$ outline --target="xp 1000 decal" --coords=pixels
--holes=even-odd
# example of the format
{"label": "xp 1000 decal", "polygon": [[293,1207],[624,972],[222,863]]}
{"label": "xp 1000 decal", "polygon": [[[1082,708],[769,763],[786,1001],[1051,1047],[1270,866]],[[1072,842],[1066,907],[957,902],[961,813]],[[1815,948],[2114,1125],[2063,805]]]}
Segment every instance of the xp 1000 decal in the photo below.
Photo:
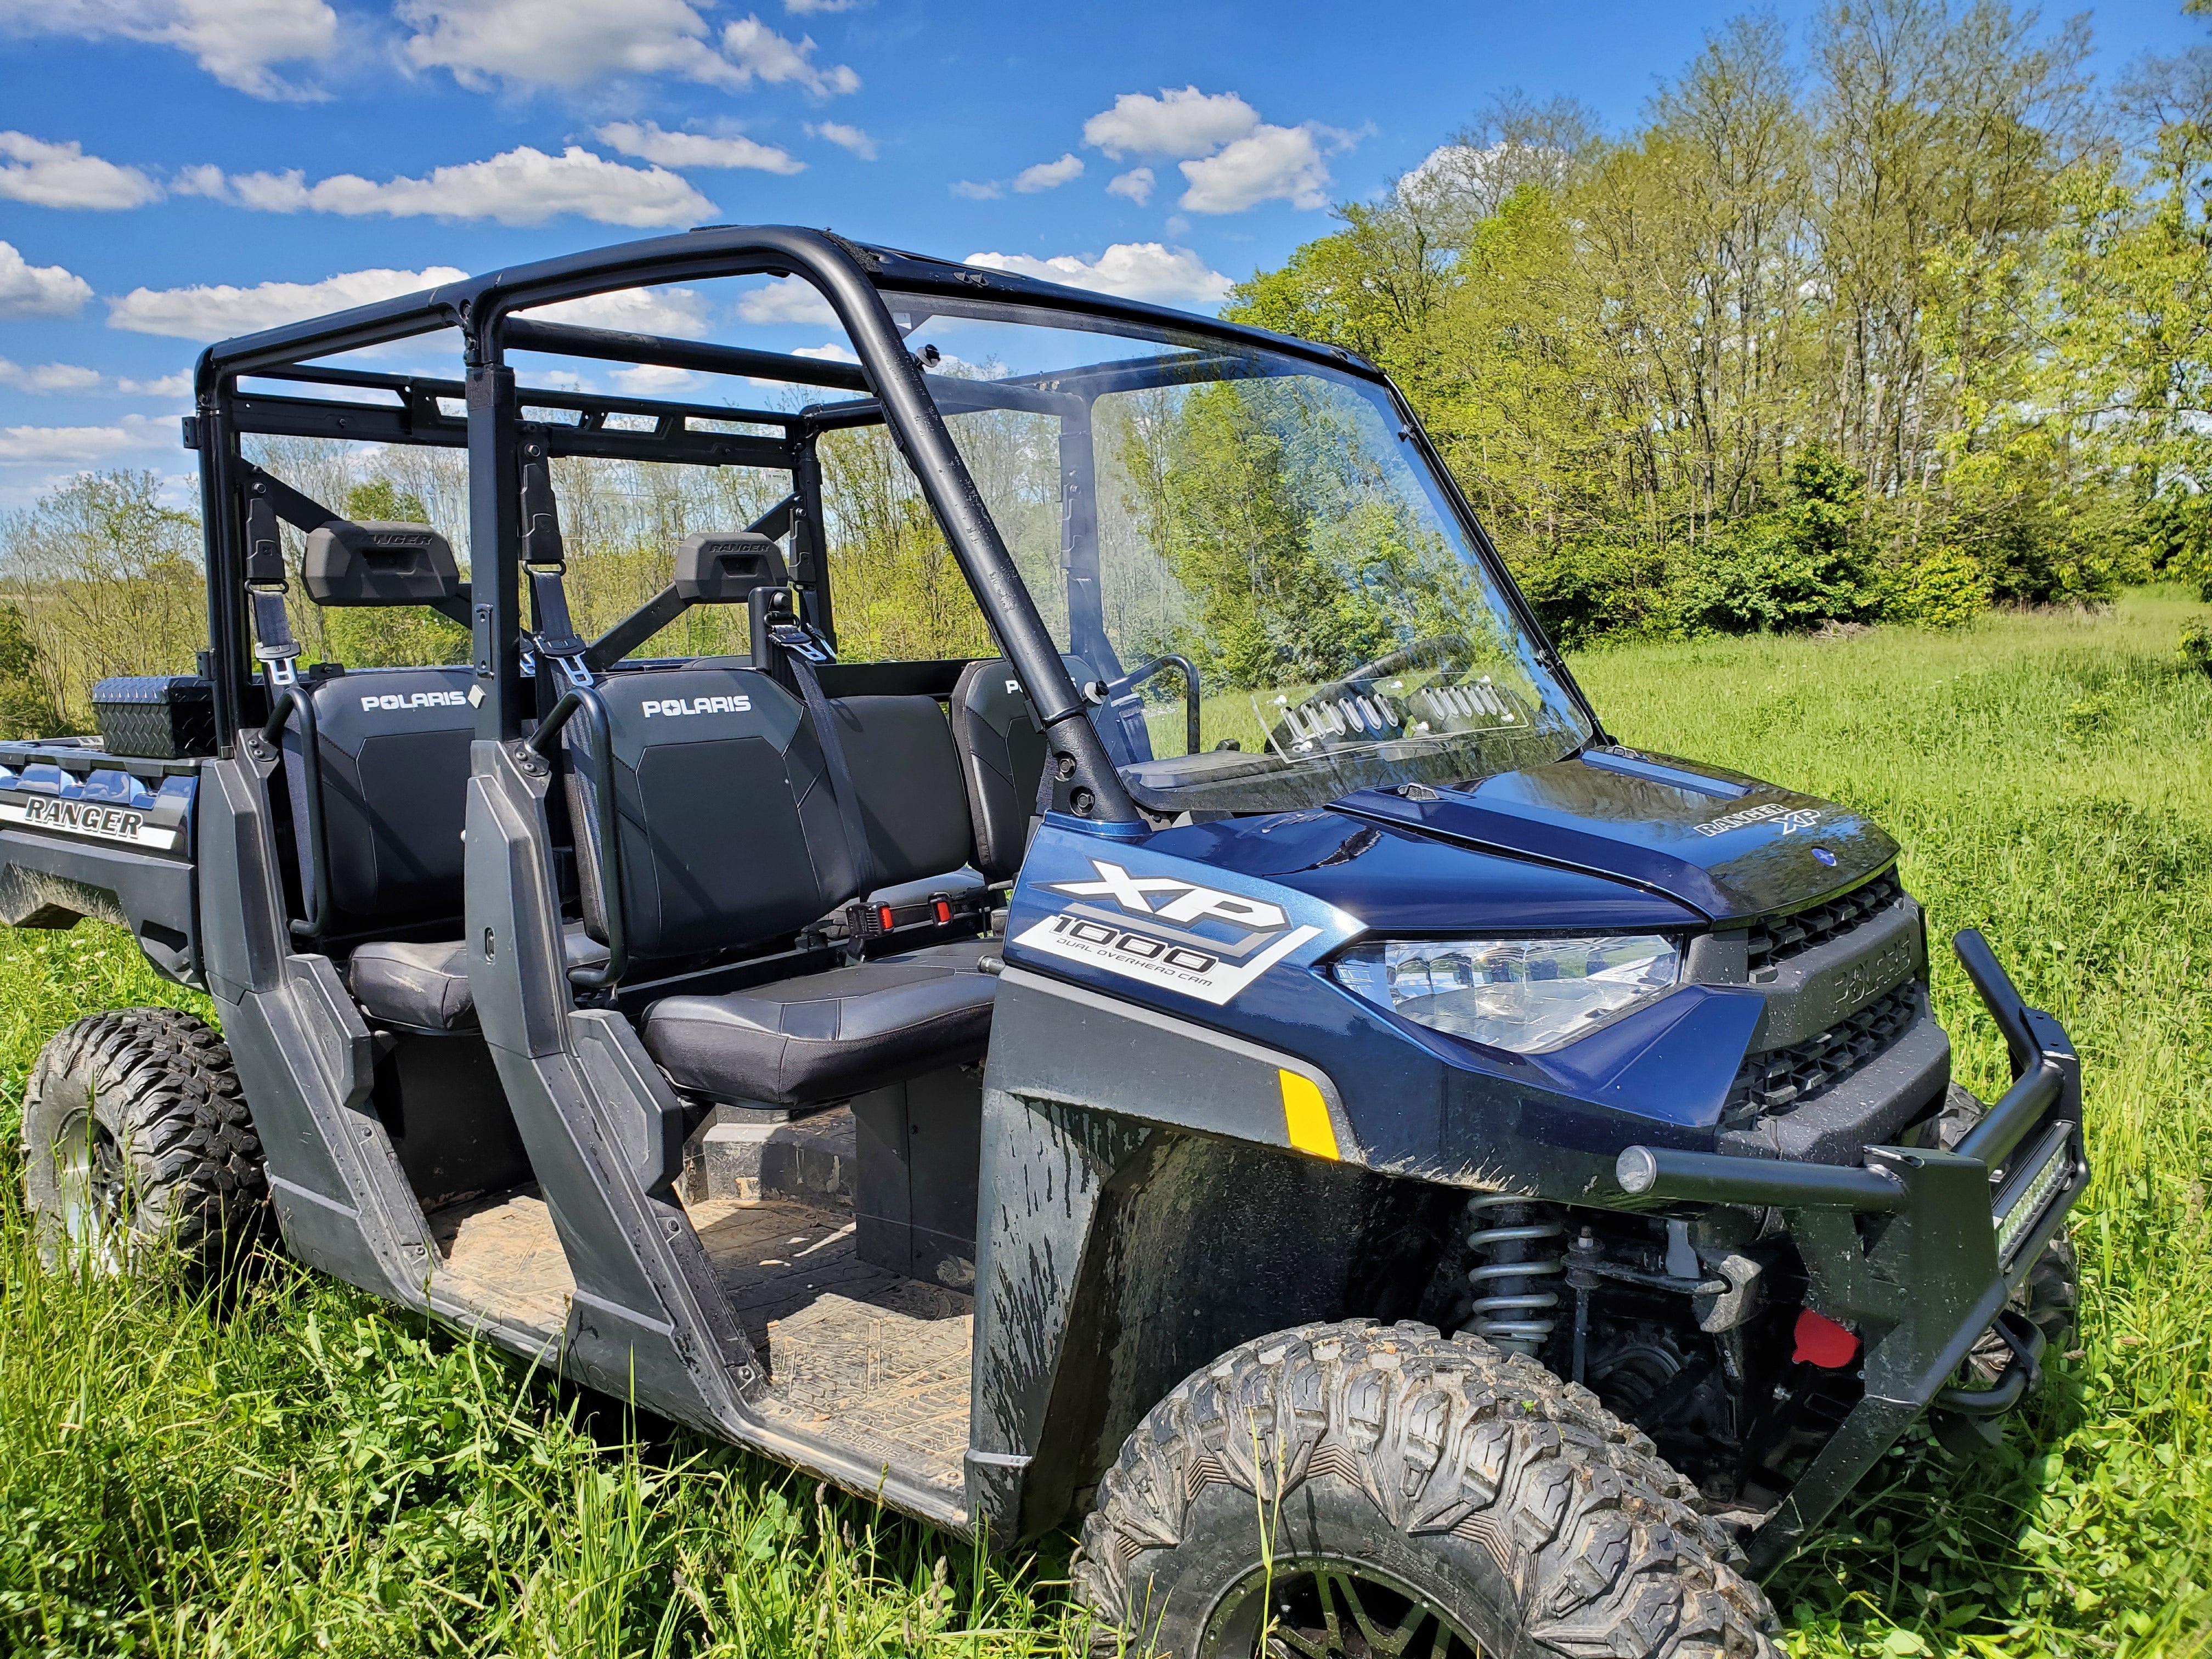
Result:
{"label": "xp 1000 decal", "polygon": [[1303,895],[1253,881],[1226,888],[1221,871],[1047,826],[1030,848],[1010,934],[1012,945],[1183,994],[1214,1006],[1225,1005],[1271,968],[1293,957],[1309,963],[1361,929],[1356,919]]}

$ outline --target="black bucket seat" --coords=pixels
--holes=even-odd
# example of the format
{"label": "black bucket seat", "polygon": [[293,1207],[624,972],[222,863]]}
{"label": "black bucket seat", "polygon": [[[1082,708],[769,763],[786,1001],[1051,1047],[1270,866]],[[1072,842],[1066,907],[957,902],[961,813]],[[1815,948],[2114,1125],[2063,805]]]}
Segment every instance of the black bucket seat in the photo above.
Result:
{"label": "black bucket seat", "polygon": [[[823,751],[805,705],[762,670],[712,667],[613,677],[598,690],[608,718],[605,757],[571,743],[570,788],[587,932],[604,943],[618,938],[627,959],[641,963],[764,944],[801,930],[860,896],[861,883]],[[977,965],[994,944],[967,939],[718,995],[673,995],[650,1005],[640,1029],[645,1047],[679,1088],[715,1100],[792,1107],[837,1100],[983,1054],[995,983]],[[877,886],[921,880],[964,862],[969,846],[968,805],[943,714],[930,697],[858,697],[830,706],[860,795]],[[598,788],[615,791],[613,872],[599,834]]]}
{"label": "black bucket seat", "polygon": [[[459,665],[343,671],[302,682],[309,718],[290,710],[283,734],[286,777],[310,935],[328,939],[458,918],[462,909],[462,833],[474,718],[470,669]],[[455,605],[466,594],[449,544],[428,525],[337,521],[309,535],[301,573],[310,600],[329,607]]]}

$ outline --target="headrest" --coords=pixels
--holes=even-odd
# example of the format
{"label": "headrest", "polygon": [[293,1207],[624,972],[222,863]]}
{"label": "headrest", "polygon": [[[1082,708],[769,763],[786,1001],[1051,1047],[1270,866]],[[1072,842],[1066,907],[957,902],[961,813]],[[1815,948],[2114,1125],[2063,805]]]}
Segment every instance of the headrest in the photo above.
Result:
{"label": "headrest", "polygon": [[428,525],[403,522],[333,520],[309,533],[303,563],[303,586],[312,601],[325,606],[374,606],[430,604],[459,598],[463,589],[455,558],[448,542]]}
{"label": "headrest", "polygon": [[673,586],[678,596],[690,604],[743,604],[756,587],[783,585],[789,580],[780,548],[768,537],[750,532],[710,532],[694,533],[678,544],[674,559]]}

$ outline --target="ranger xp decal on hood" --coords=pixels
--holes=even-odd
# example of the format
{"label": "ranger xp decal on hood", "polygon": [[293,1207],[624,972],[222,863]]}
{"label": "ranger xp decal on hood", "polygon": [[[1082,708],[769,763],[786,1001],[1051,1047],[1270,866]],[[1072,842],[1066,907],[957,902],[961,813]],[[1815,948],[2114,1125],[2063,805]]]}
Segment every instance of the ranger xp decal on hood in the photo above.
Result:
{"label": "ranger xp decal on hood", "polygon": [[[1050,906],[1039,921],[1018,915],[1012,945],[1177,992],[1216,1006],[1225,1005],[1268,969],[1302,951],[1316,955],[1360,929],[1356,920],[1293,892],[1278,889],[1279,898],[1229,890],[1214,884],[1221,872],[1089,837],[1042,831],[1024,871],[1047,878],[1024,882],[1018,910]],[[1311,921],[1289,912],[1291,902],[1317,914]]]}

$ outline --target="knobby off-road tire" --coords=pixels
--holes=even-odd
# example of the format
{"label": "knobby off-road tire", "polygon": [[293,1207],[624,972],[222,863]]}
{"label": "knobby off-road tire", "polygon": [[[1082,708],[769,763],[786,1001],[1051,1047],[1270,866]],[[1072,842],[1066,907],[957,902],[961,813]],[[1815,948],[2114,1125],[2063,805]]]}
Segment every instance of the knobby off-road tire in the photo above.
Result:
{"label": "knobby off-road tire", "polygon": [[[1409,1659],[1547,1655],[1771,1659],[1772,1613],[1727,1534],[1691,1507],[1695,1489],[1659,1459],[1649,1438],[1532,1360],[1420,1325],[1359,1322],[1307,1325],[1243,1345],[1186,1381],[1141,1422],[1100,1486],[1073,1568],[1078,1590],[1134,1652],[1193,1656],[1406,1654]],[[1263,1514],[1273,1529],[1272,1578],[1261,1549]]]}
{"label": "knobby off-road tire", "polygon": [[178,1009],[143,1006],[82,1018],[52,1037],[41,1051],[27,1085],[22,1125],[26,1193],[48,1261],[60,1261],[71,1247],[85,1251],[99,1271],[120,1273],[150,1272],[164,1250],[177,1253],[189,1278],[202,1279],[236,1261],[266,1224],[266,1184],[260,1147],[227,1045],[204,1022]]}
{"label": "knobby off-road tire", "polygon": [[[2066,1225],[2060,1225],[2008,1304],[2027,1316],[2045,1334],[2046,1359],[2057,1359],[2071,1347],[2077,1324],[2079,1300],[2079,1260]],[[1954,1149],[1985,1114],[1987,1106],[1963,1085],[1950,1084],[1943,1111],[1938,1120],[1938,1143],[1945,1151]],[[1993,1331],[1981,1338],[1968,1357],[1967,1366],[1978,1387],[1990,1387],[2002,1374],[2011,1358],[2010,1348]]]}

